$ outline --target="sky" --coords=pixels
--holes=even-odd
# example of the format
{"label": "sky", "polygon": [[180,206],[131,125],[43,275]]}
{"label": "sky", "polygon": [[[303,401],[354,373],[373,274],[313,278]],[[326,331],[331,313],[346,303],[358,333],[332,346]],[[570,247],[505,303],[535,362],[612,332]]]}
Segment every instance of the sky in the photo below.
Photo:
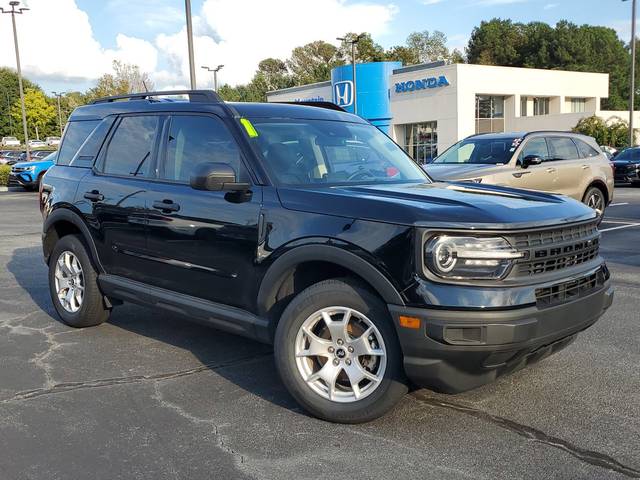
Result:
{"label": "sky", "polygon": [[[392,1],[372,0],[192,0],[198,87],[211,87],[212,75],[199,68],[203,65],[226,65],[219,73],[219,83],[235,84],[249,82],[261,58],[287,58],[293,48],[315,40],[324,40],[337,45],[336,37],[350,31],[367,31],[384,47],[402,44],[412,31],[439,30],[447,34],[449,47],[463,50],[473,28],[483,20],[499,17],[521,22],[540,21],[554,24],[562,18],[580,24],[604,25],[614,28],[626,42],[630,36],[630,2],[619,0],[396,0]],[[189,78],[183,0],[22,0],[31,9],[17,17],[21,61],[24,75],[40,84],[47,91],[84,90],[92,86],[103,73],[109,73],[114,59],[138,65],[149,74],[157,89],[186,88]],[[0,15],[0,65],[16,68],[10,15]],[[8,0],[0,0],[0,6],[8,7]]]}

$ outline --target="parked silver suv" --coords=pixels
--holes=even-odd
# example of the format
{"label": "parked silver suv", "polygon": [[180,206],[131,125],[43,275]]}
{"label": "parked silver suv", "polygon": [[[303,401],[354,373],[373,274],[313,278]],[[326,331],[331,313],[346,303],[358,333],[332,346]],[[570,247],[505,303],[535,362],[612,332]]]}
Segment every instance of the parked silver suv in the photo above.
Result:
{"label": "parked silver suv", "polygon": [[601,216],[613,197],[614,179],[612,167],[608,159],[593,138],[574,133],[545,131],[525,133],[495,133],[470,136],[455,144],[424,168],[435,180],[458,181],[469,181],[563,194],[580,201],[595,209]]}

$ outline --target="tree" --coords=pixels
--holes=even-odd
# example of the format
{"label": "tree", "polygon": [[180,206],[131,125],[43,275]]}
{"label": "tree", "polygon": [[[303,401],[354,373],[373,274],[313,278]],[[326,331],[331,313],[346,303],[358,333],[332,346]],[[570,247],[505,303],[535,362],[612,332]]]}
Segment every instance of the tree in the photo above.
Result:
{"label": "tree", "polygon": [[[383,47],[373,41],[372,36],[368,33],[360,33],[360,39],[356,45],[356,61],[359,63],[374,62],[385,61],[385,52]],[[345,35],[346,40],[342,41],[338,53],[338,57],[343,64],[350,64],[352,60],[351,40],[355,39],[359,35],[356,33],[352,33],[352,32]]]}
{"label": "tree", "polygon": [[[55,121],[56,115],[56,110],[49,99],[38,89],[28,88],[24,93],[26,116],[30,137],[35,138],[46,135],[49,131],[45,131],[47,126],[50,122]],[[20,100],[18,98],[11,107],[11,114],[14,121],[18,124],[22,122],[22,117]],[[24,141],[21,129],[14,135]]]}
{"label": "tree", "polygon": [[[2,67],[0,70],[0,137],[5,136],[15,136],[22,133],[22,119],[20,115],[19,122],[16,122],[11,114],[11,106],[17,101],[19,101],[19,89],[17,72],[13,69]],[[23,89],[35,89],[40,90],[39,86],[23,77]]]}
{"label": "tree", "polygon": [[316,41],[307,44],[301,47],[297,47],[292,51],[291,56],[286,62],[287,66],[294,78],[295,84],[300,85],[329,80],[331,73],[331,69],[344,63],[343,61],[338,58],[338,49],[332,44],[322,41]]}
{"label": "tree", "polygon": [[406,46],[395,46],[388,49],[385,53],[385,60],[390,61],[400,61],[404,66],[413,65],[420,63],[419,57],[416,51]]}
{"label": "tree", "polygon": [[620,148],[628,146],[629,134],[629,130],[627,122],[617,117],[612,117],[606,121],[599,117],[595,116],[582,118],[572,130],[572,131],[593,137],[599,145],[606,145]]}
{"label": "tree", "polygon": [[440,60],[448,61],[450,57],[450,52],[446,45],[447,39],[446,35],[442,32],[437,30],[432,33],[426,30],[421,32],[412,32],[407,38],[406,43],[408,48],[414,51],[418,58],[419,63],[427,63]]}
{"label": "tree", "polygon": [[273,58],[269,58],[261,61],[258,65],[258,69],[252,81],[254,83],[259,84],[264,88],[264,92],[285,88],[293,86],[293,80],[287,68],[286,62],[282,60]]}
{"label": "tree", "polygon": [[510,20],[504,20],[495,18],[489,21],[482,21],[479,27],[475,27],[472,32],[467,48],[467,58],[469,63],[490,65],[511,66],[522,66],[521,55],[521,49],[525,42],[523,27],[522,23],[514,23]]}
{"label": "tree", "polygon": [[87,102],[96,98],[107,96],[120,95],[153,90],[153,83],[146,72],[141,72],[137,65],[127,64],[115,59],[112,64],[114,73],[105,74],[98,79],[96,86],[90,89],[86,93],[86,98]]}

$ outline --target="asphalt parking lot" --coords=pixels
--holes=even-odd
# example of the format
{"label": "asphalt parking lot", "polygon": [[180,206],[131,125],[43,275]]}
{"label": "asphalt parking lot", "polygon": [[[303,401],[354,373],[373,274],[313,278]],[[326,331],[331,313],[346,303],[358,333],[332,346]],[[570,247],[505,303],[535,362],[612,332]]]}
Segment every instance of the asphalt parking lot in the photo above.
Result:
{"label": "asphalt parking lot", "polygon": [[477,390],[454,396],[439,395],[423,389],[410,393],[392,413],[370,424],[355,426],[329,424],[307,416],[286,393],[277,376],[269,347],[185,321],[178,317],[126,304],[115,309],[109,322],[93,329],[75,330],[60,323],[50,302],[40,244],[40,215],[35,194],[18,191],[0,192],[0,473],[0,479],[152,479],[257,478],[261,479],[364,478],[478,479],[515,478],[640,478],[640,188],[619,188],[602,226],[602,251],[609,264],[616,289],[614,305],[601,320],[564,351],[530,367]]}

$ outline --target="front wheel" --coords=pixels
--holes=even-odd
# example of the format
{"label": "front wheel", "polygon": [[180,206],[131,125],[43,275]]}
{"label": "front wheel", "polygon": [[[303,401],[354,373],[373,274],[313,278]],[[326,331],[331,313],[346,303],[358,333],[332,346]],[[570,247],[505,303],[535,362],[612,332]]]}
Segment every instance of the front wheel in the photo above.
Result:
{"label": "front wheel", "polygon": [[407,392],[407,382],[403,374],[401,349],[386,305],[366,288],[353,281],[332,279],[313,285],[296,296],[285,310],[276,330],[275,357],[279,373],[285,385],[294,398],[310,413],[325,420],[343,423],[359,423],[373,420],[391,409]]}
{"label": "front wheel", "polygon": [[583,198],[583,203],[589,207],[595,210],[600,220],[603,218],[606,205],[606,199],[604,193],[599,188],[595,187],[590,187],[585,194]]}

